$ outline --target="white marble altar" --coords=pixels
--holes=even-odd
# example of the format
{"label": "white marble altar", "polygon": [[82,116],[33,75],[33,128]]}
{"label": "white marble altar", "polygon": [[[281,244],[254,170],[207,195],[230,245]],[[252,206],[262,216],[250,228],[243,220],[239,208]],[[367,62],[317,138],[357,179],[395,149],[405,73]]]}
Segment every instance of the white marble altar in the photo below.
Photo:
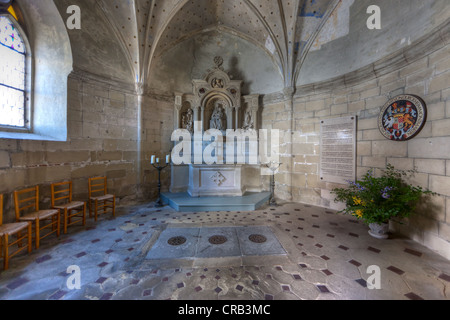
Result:
{"label": "white marble altar", "polygon": [[[220,130],[224,136],[227,130],[258,130],[259,95],[242,96],[241,91],[243,80],[232,80],[222,67],[223,61],[222,57],[215,57],[215,66],[202,80],[193,80],[193,94],[176,93],[174,113],[175,125],[174,129],[184,129],[192,133],[199,129],[202,135],[210,129]],[[216,196],[242,196],[246,191],[259,192],[264,190],[259,165],[237,164],[216,164],[210,165],[193,161],[192,164],[172,165],[172,171],[171,192],[187,192],[193,197]],[[201,152],[209,145],[203,143]],[[199,151],[193,145],[192,152]]]}
{"label": "white marble altar", "polygon": [[218,195],[227,196],[241,196],[244,194],[244,190],[242,182],[242,165],[189,165],[189,182],[188,193],[193,197],[214,196]]}

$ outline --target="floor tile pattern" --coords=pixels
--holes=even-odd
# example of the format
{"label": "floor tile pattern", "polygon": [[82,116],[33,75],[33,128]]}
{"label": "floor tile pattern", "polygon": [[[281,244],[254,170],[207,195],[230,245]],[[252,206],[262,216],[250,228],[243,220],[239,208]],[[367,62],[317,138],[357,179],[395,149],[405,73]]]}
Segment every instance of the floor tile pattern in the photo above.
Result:
{"label": "floor tile pattern", "polygon": [[[154,208],[154,204],[144,204],[119,208],[115,220],[105,216],[96,223],[90,220],[86,227],[71,227],[67,236],[45,238],[40,250],[27,254],[21,254],[11,260],[10,271],[0,271],[0,299],[71,300],[117,300],[121,299],[172,300],[300,300],[370,300],[449,300],[450,262],[444,258],[413,241],[393,235],[390,240],[378,240],[369,236],[367,227],[352,217],[339,215],[329,210],[306,205],[287,203],[277,207],[265,207],[253,212],[177,212],[170,208]],[[270,227],[285,251],[286,255],[251,255],[208,257],[192,259],[152,259],[147,256],[165,229],[177,228],[263,227]],[[72,279],[71,266],[79,267],[82,286],[78,289],[70,286]],[[373,272],[368,272],[370,266],[377,266],[380,271],[380,289],[371,289]]]}

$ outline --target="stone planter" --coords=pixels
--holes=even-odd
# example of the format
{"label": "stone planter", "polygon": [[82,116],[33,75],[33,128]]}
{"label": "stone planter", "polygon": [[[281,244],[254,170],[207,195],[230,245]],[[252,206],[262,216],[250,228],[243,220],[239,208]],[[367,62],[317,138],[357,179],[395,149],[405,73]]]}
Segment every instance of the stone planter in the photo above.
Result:
{"label": "stone planter", "polygon": [[379,239],[388,239],[389,237],[389,223],[384,223],[380,224],[376,223],[371,223],[373,224],[369,224],[369,229],[370,227],[369,234],[373,237]]}

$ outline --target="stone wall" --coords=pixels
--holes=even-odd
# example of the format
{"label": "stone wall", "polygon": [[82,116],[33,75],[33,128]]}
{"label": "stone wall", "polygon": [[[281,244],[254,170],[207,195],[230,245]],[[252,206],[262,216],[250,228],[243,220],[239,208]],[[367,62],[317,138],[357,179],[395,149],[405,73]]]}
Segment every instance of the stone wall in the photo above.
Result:
{"label": "stone wall", "polygon": [[[115,194],[121,203],[143,200],[154,200],[157,192],[157,175],[150,167],[149,160],[151,154],[165,155],[170,151],[170,130],[173,126],[173,103],[166,102],[168,98],[152,98],[145,94],[141,99],[126,85],[121,86],[96,79],[91,79],[89,75],[72,74],[69,78],[68,91],[68,142],[13,140],[0,140],[0,192],[6,195],[5,218],[6,222],[14,220],[13,190],[40,185],[42,209],[48,208],[50,204],[50,183],[72,180],[74,189],[74,198],[84,200],[88,199],[88,177],[106,176],[108,180],[108,191]],[[167,189],[169,181],[167,172],[163,177]]]}
{"label": "stone wall", "polygon": [[[441,36],[448,28],[448,24],[431,35],[422,39],[410,47],[345,76],[298,88],[294,97],[292,117],[282,94],[265,97],[263,115],[263,127],[283,130],[283,135],[293,135],[292,143],[285,144],[281,151],[285,164],[277,178],[278,196],[284,199],[332,208],[339,209],[339,205],[334,203],[334,198],[330,191],[339,185],[321,182],[319,177],[320,149],[320,120],[352,115],[358,116],[357,171],[358,178],[372,168],[382,169],[389,163],[400,169],[407,170],[417,168],[417,173],[411,182],[438,193],[431,202],[421,206],[419,214],[411,218],[404,225],[392,224],[393,229],[439,252],[450,258],[450,119],[450,46],[447,39]],[[424,128],[418,136],[408,142],[393,142],[385,139],[379,131],[377,121],[381,108],[390,98],[403,93],[418,95],[425,100],[428,110],[428,119]],[[287,178],[291,173],[291,179]]]}
{"label": "stone wall", "polygon": [[[173,146],[171,140],[171,136],[173,132],[174,124],[174,98],[163,96],[145,95],[143,99],[142,107],[143,111],[142,116],[143,121],[142,126],[142,135],[140,144],[141,148],[141,163],[140,167],[142,172],[141,181],[142,200],[146,200],[150,199],[155,200],[157,196],[157,191],[158,171],[151,166],[151,156],[155,155],[160,158],[164,164],[166,155],[169,155]],[[170,166],[161,172],[162,191],[168,191],[170,186]]]}

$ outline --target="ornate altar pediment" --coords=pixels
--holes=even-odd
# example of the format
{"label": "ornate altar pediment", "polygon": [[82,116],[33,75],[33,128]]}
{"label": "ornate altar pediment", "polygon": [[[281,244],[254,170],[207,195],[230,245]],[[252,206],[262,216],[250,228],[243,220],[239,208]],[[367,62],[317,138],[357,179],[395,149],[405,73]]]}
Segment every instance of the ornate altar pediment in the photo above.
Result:
{"label": "ornate altar pediment", "polygon": [[204,131],[211,129],[218,129],[222,131],[229,129],[258,129],[257,120],[257,112],[259,108],[259,95],[243,96],[241,90],[243,84],[243,80],[233,80],[223,68],[223,57],[215,57],[214,62],[215,66],[207,72],[203,79],[193,80],[193,94],[176,94],[176,129],[181,128],[191,131],[193,121],[200,121]]}

